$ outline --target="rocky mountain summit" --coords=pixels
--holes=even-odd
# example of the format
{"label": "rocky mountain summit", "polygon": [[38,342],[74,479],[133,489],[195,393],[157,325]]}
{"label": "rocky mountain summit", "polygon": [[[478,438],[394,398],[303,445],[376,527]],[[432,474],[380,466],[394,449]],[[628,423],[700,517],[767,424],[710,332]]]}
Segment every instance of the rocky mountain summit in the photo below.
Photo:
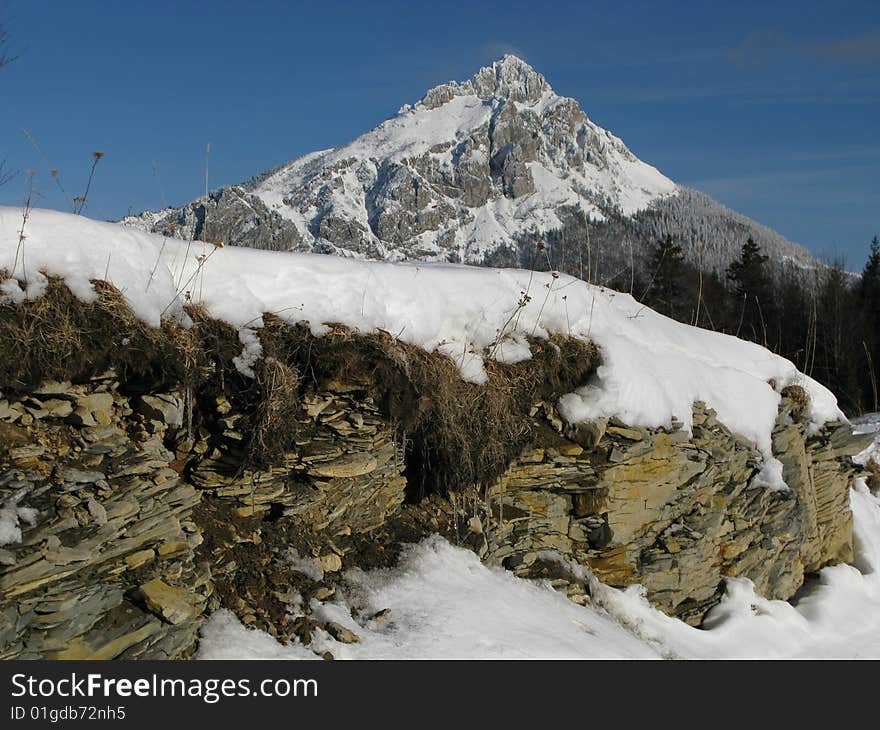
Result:
{"label": "rocky mountain summit", "polygon": [[[557,95],[543,76],[516,56],[507,55],[463,82],[449,82],[429,90],[419,102],[404,105],[397,114],[348,144],[305,155],[240,185],[224,187],[188,205],[124,218],[125,224],[186,239],[200,239],[261,248],[318,252],[387,260],[413,259],[498,265],[560,268],[593,280],[610,281],[620,269],[640,265],[646,247],[669,234],[680,241],[690,259],[704,268],[721,268],[733,259],[748,236],[752,236],[779,266],[813,269],[818,263],[806,250],[701,194],[678,185],[632,153],[621,140],[589,119],[575,100]],[[535,258],[536,241],[545,241],[547,253]]]}

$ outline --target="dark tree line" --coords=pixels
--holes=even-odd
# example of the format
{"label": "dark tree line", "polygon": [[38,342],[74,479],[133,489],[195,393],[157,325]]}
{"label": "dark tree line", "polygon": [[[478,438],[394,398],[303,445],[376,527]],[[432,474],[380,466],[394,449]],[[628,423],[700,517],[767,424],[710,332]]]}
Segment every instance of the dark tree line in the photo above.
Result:
{"label": "dark tree line", "polygon": [[843,409],[850,414],[878,410],[877,371],[880,361],[880,242],[875,236],[860,278],[846,272],[840,260],[821,271],[772,270],[768,258],[751,238],[744,243],[739,256],[723,273],[701,272],[685,260],[681,246],[670,238],[657,242],[643,274],[637,278],[632,290],[635,297],[652,308],[675,319],[754,341],[793,361],[799,369],[823,383],[836,394]]}
{"label": "dark tree line", "polygon": [[[725,269],[713,270],[717,257],[688,256],[688,241],[668,235],[656,240],[645,257],[643,230],[630,219],[611,219],[600,240],[584,227],[567,227],[545,234],[536,246],[534,234],[517,241],[517,246],[498,250],[484,264],[494,266],[517,266],[541,270],[557,269],[588,281],[632,294],[635,298],[660,313],[683,322],[753,341],[792,361],[801,370],[830,388],[848,415],[880,410],[880,259],[880,243],[875,237],[861,275],[849,273],[840,260],[818,268],[797,260],[775,260],[751,237],[744,238],[738,256]],[[693,262],[706,261],[702,270]]]}

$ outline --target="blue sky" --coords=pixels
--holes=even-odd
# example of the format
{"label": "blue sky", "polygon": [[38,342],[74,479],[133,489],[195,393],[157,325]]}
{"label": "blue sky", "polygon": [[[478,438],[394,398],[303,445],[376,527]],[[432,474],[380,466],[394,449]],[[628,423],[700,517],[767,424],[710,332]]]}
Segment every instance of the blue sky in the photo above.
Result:
{"label": "blue sky", "polygon": [[[544,74],[558,93],[577,98],[590,118],[621,136],[633,151],[676,181],[696,187],[826,257],[844,255],[849,268],[860,269],[871,235],[880,234],[880,6],[877,0],[825,2],[545,2],[372,2],[164,1],[123,2],[0,0],[15,61],[0,71],[0,155],[12,169],[32,170],[41,205],[65,209],[67,204],[47,174],[54,167],[70,197],[83,192],[94,150],[103,151],[85,213],[97,218],[116,218],[128,212],[188,202],[204,189],[204,146],[211,143],[210,186],[238,182],[301,154],[347,141],[377,124],[439,82],[470,77],[477,68],[507,52],[517,53]],[[21,204],[28,177],[23,174],[0,189],[0,204]]]}

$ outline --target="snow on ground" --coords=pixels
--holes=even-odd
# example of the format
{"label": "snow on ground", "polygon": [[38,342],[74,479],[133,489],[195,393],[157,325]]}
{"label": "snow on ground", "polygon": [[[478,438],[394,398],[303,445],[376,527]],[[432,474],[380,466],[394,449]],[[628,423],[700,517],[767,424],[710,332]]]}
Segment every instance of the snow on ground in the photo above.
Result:
{"label": "snow on ground", "polygon": [[[43,294],[47,276],[60,276],[81,300],[94,300],[92,280],[105,279],[116,285],[138,317],[155,326],[164,318],[189,323],[182,305],[187,301],[202,305],[209,315],[238,327],[243,350],[238,362],[245,373],[261,353],[255,332],[268,311],[291,323],[306,322],[318,334],[332,321],[365,333],[382,329],[409,343],[450,355],[468,381],[483,381],[485,356],[511,362],[530,357],[527,337],[553,333],[593,340],[601,349],[603,363],[592,382],[561,399],[560,409],[571,421],[615,415],[631,425],[668,426],[676,418],[689,428],[692,402],[700,399],[716,410],[721,421],[753,441],[769,456],[770,434],[780,396],[770,385],[800,384],[809,392],[813,424],[841,417],[833,395],[787,361],[754,344],[674,322],[638,304],[633,298],[562,275],[446,265],[395,264],[190,243],[66,214],[32,209],[23,231],[23,210],[0,206],[0,269],[9,275],[0,285],[0,301],[20,301]],[[724,601],[708,616],[708,631],[697,631],[652,609],[635,587],[621,592],[595,584],[596,605],[578,607],[545,585],[524,582],[500,570],[485,568],[472,554],[432,538],[410,549],[400,567],[389,572],[352,575],[352,604],[358,617],[390,607],[389,619],[360,626],[346,604],[316,605],[316,611],[364,635],[364,644],[338,647],[328,635],[322,640],[342,657],[495,656],[880,656],[880,504],[860,481],[852,492],[857,553],[855,566],[827,567],[794,605],[758,598],[747,581],[730,581]],[[203,656],[303,656],[311,653],[303,646],[282,647],[269,637],[240,627],[228,614],[219,613],[206,628]],[[16,503],[3,505],[0,524],[4,538],[17,539],[18,521],[31,515]]]}
{"label": "snow on ground", "polygon": [[86,301],[95,298],[91,280],[107,279],[119,289],[137,316],[155,326],[164,318],[188,322],[182,306],[187,301],[202,305],[209,315],[239,327],[243,351],[238,365],[245,374],[261,352],[254,331],[262,325],[262,314],[272,313],[291,323],[307,322],[316,334],[326,331],[326,323],[341,323],[363,333],[383,330],[410,344],[447,354],[458,364],[465,379],[478,383],[485,379],[484,357],[513,362],[530,357],[527,338],[558,334],[593,340],[601,349],[602,364],[592,382],[560,399],[560,412],[571,422],[616,415],[631,426],[668,427],[675,418],[689,429],[692,403],[701,400],[717,411],[719,419],[770,455],[770,435],[780,399],[778,390],[789,384],[801,384],[810,394],[811,418],[815,425],[842,417],[831,392],[794,368],[793,364],[758,345],[675,322],[641,305],[628,295],[593,286],[566,275],[443,264],[392,263],[354,260],[331,256],[266,251],[182,241],[55,211],[31,210],[21,239],[23,212],[19,208],[0,207],[0,269],[13,275],[0,285],[0,299],[18,301],[43,294],[47,275],[62,277],[77,296]]}
{"label": "snow on ground", "polygon": [[[480,658],[601,657],[656,658],[658,653],[603,612],[583,608],[545,585],[522,580],[502,568],[486,568],[472,551],[454,547],[436,535],[406,549],[396,569],[366,573],[356,571],[348,574],[352,584],[350,591],[362,626],[352,616],[352,610],[344,603],[313,604],[313,612],[318,619],[336,621],[363,638],[360,644],[340,644],[322,630],[312,646],[320,652],[329,650],[338,658],[402,659],[437,658]],[[278,643],[261,631],[244,629],[229,611],[215,613],[205,628],[199,656],[204,659],[239,658],[301,658],[308,649],[296,643],[286,656]],[[367,618],[386,608],[391,609],[384,620]]]}
{"label": "snow on ground", "polygon": [[[312,604],[316,617],[342,624],[362,637],[362,644],[341,644],[322,631],[312,645],[317,652],[331,651],[336,658],[364,659],[455,658],[880,658],[880,503],[859,479],[851,494],[856,544],[856,566],[840,565],[823,569],[817,582],[802,589],[794,603],[767,600],[756,595],[749,580],[729,579],[725,598],[707,617],[704,629],[695,629],[650,607],[637,586],[621,591],[593,582],[594,604],[581,608],[544,583],[520,579],[505,570],[483,566],[474,554],[433,536],[407,550],[397,568],[388,571],[350,572],[347,603]],[[217,611],[203,629],[200,659],[242,658],[289,659],[315,658],[316,654],[297,642],[285,648],[266,633],[243,627],[230,611]],[[388,608],[385,618],[369,620],[371,615]]]}
{"label": "snow on ground", "polygon": [[880,412],[876,413],[871,413],[852,419],[852,425],[855,433],[868,433],[880,431]]}

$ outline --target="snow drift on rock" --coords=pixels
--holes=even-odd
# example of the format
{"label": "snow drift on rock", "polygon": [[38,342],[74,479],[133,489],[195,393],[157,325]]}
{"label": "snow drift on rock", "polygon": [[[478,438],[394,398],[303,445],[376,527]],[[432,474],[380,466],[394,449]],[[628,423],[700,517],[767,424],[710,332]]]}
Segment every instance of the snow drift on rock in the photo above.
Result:
{"label": "snow drift on rock", "polygon": [[68,214],[33,209],[21,240],[22,210],[0,206],[0,270],[12,274],[0,286],[3,300],[19,301],[42,294],[48,276],[62,277],[77,296],[85,300],[95,297],[90,281],[105,278],[117,287],[138,317],[155,326],[163,317],[185,322],[184,301],[201,305],[208,315],[237,327],[244,347],[239,366],[244,373],[259,355],[259,342],[254,335],[265,313],[272,313],[290,323],[307,322],[315,334],[326,331],[328,323],[340,323],[364,334],[382,329],[405,342],[447,355],[457,363],[464,378],[477,384],[485,380],[484,358],[516,362],[530,357],[528,338],[556,334],[591,340],[599,346],[602,362],[592,382],[560,399],[560,412],[571,422],[613,415],[634,426],[669,427],[676,420],[689,429],[694,401],[705,401],[728,427],[753,441],[769,457],[770,437],[783,386],[801,384],[810,396],[810,417],[814,425],[842,417],[833,394],[785,360],[758,345],[675,322],[648,309],[626,294],[594,286],[561,274],[437,264],[368,262],[330,256],[263,251],[176,240]]}

